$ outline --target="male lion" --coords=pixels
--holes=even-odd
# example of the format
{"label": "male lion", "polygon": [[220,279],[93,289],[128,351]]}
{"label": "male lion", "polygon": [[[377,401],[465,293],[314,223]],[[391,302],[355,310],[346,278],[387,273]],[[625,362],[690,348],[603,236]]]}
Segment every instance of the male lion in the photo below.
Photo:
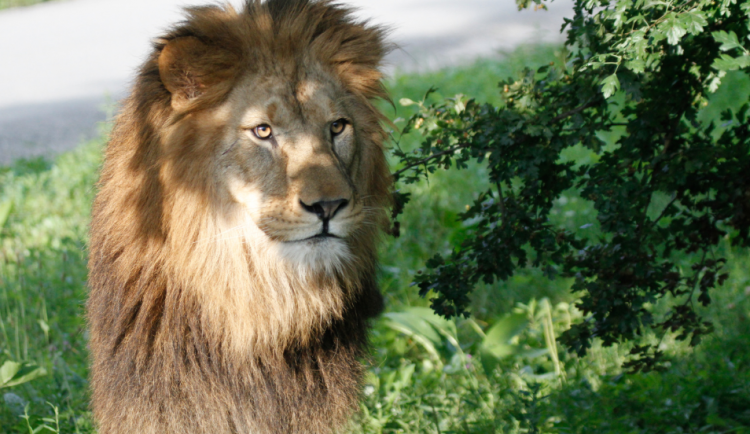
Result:
{"label": "male lion", "polygon": [[158,40],[118,118],[105,157],[91,224],[89,321],[91,334],[93,408],[101,434],[329,433],[342,427],[357,404],[362,378],[368,319],[378,314],[383,304],[375,281],[376,243],[385,218],[391,180],[384,157],[382,119],[371,100],[385,96],[378,67],[387,50],[383,30],[352,19],[350,11],[327,0],[248,0],[240,13],[228,5],[187,9],[187,19]]}

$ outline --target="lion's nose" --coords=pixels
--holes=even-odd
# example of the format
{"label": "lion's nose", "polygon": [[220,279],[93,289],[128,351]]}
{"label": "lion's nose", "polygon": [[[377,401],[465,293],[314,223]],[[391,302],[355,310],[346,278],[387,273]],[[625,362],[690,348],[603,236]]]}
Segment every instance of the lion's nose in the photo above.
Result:
{"label": "lion's nose", "polygon": [[334,217],[336,213],[348,205],[348,200],[344,199],[337,199],[335,200],[319,201],[310,205],[306,204],[300,200],[301,206],[308,212],[316,214],[318,218],[324,222],[328,221]]}

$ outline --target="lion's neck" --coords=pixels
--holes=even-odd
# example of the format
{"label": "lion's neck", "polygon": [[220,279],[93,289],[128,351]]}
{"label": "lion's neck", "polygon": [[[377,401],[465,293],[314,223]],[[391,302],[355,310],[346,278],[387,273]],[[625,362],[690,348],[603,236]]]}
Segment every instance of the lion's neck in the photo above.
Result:
{"label": "lion's neck", "polygon": [[[278,352],[291,346],[306,345],[310,339],[321,334],[333,321],[341,319],[347,306],[351,304],[359,289],[357,283],[363,274],[352,265],[315,269],[299,265],[280,254],[279,248],[249,223],[205,217],[190,233],[171,233],[166,247],[174,252],[167,255],[171,260],[170,273],[182,287],[190,288],[200,305],[204,324],[237,354],[257,354],[269,351]],[[184,242],[192,242],[192,248],[186,250]]]}

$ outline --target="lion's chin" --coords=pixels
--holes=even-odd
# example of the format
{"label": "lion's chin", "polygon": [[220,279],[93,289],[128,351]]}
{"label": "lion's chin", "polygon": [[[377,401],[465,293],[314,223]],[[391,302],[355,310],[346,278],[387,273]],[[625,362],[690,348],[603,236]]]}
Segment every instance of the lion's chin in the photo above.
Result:
{"label": "lion's chin", "polygon": [[353,256],[346,242],[340,238],[331,236],[315,236],[298,241],[282,242],[275,243],[278,254],[286,263],[304,273],[315,272],[324,272],[328,274],[339,272],[352,263]]}

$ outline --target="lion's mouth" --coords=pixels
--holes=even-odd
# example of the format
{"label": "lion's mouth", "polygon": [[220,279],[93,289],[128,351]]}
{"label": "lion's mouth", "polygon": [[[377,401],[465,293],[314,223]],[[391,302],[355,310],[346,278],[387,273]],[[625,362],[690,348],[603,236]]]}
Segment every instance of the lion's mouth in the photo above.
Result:
{"label": "lion's mouth", "polygon": [[322,232],[320,233],[315,235],[301,240],[299,241],[306,241],[319,242],[324,241],[330,239],[339,239],[341,238],[328,232]]}
{"label": "lion's mouth", "polygon": [[342,238],[336,235],[332,234],[328,232],[322,232],[315,235],[305,238],[293,240],[288,240],[284,242],[288,244],[306,243],[315,244],[325,242],[331,240],[341,240]]}

